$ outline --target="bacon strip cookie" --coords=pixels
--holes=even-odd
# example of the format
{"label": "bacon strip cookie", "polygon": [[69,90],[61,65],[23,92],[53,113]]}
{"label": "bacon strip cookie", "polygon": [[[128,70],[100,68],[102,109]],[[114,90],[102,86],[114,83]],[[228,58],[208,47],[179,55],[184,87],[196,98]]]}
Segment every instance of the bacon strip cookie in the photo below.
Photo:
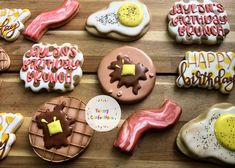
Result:
{"label": "bacon strip cookie", "polygon": [[25,38],[36,42],[40,40],[44,33],[50,28],[55,28],[61,26],[65,24],[69,21],[77,14],[79,6],[80,6],[77,0],[65,0],[62,6],[50,11],[42,13],[35,18],[32,22],[26,29],[23,34]]}
{"label": "bacon strip cookie", "polygon": [[155,109],[139,110],[134,113],[125,121],[120,130],[117,138],[115,142],[114,141],[114,146],[120,148],[121,150],[125,152],[132,152],[137,142],[143,133],[151,129],[160,130],[162,130],[169,127],[170,126],[174,125],[179,120],[181,113],[181,107],[179,106],[175,103],[169,100],[166,100],[162,106],[161,108]]}

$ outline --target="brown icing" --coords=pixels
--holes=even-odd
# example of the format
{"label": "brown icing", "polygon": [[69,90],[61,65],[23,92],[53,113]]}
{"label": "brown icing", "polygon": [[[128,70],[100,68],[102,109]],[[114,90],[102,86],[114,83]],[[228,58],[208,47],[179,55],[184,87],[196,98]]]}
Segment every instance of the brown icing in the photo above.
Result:
{"label": "brown icing", "polygon": [[0,71],[3,71],[9,68],[10,66],[10,58],[6,52],[0,47]]}
{"label": "brown icing", "polygon": [[[62,97],[57,97],[46,102],[41,106],[39,108],[33,118],[29,126],[29,142],[32,147],[34,152],[41,158],[45,160],[50,162],[59,163],[70,160],[85,151],[91,140],[94,133],[94,131],[87,123],[85,117],[85,110],[86,104],[80,100],[76,98],[72,97],[68,97],[60,96]],[[67,105],[62,111],[66,113],[66,115],[75,120],[75,124],[71,125],[73,127],[72,134],[67,138],[68,142],[68,146],[59,148],[59,149],[54,148],[50,149],[46,149],[44,141],[44,134],[42,129],[38,128],[37,123],[35,119],[38,115],[42,113],[46,113],[48,108],[52,112],[55,106],[61,106],[61,104]],[[54,120],[52,118],[49,122]]]}
{"label": "brown icing", "polygon": [[[139,80],[147,80],[146,73],[148,70],[143,64],[137,63],[139,64],[135,64],[129,59],[131,58],[124,56],[125,57],[121,57],[119,54],[117,57],[117,61],[112,62],[110,66],[108,68],[113,70],[113,71],[110,75],[111,79],[110,80],[111,83],[113,83],[116,81],[118,81],[118,83],[117,87],[119,88],[123,86],[124,84],[127,88],[129,87],[133,87],[132,90],[135,95],[139,94],[138,93],[138,90],[142,88],[141,87],[139,83]],[[135,66],[135,75],[131,75],[123,76],[122,73],[122,69],[124,64],[134,64]]]}
{"label": "brown icing", "polygon": [[[57,105],[55,106],[52,112],[51,113],[48,109],[45,113],[41,113],[40,115],[36,116],[36,121],[38,128],[43,129],[43,135],[44,135],[43,139],[44,141],[44,145],[46,149],[50,149],[54,147],[58,149],[64,146],[68,146],[68,142],[67,137],[71,135],[72,131],[72,127],[71,126],[75,121],[74,119],[68,118],[68,117],[63,111],[63,110],[65,106],[65,102],[61,103],[63,104]],[[56,134],[52,135],[51,136],[48,128],[48,124],[53,123],[51,122],[55,121],[55,117],[58,122],[59,120],[62,128],[62,132]]]}
{"label": "brown icing", "polygon": [[[101,85],[105,92],[119,101],[119,102],[128,104],[137,102],[145,98],[152,90],[155,84],[156,75],[156,70],[154,65],[150,57],[142,51],[136,48],[128,46],[123,46],[125,47],[118,48],[112,51],[105,56],[102,60],[99,66],[98,71],[98,78]],[[146,79],[142,80],[139,79],[138,82],[140,87],[142,88],[138,89],[137,90],[138,95],[133,92],[133,88],[131,87],[124,86],[126,83],[121,82],[121,83],[122,87],[117,87],[119,82],[120,82],[119,80],[113,81],[115,82],[110,82],[112,77],[110,75],[116,70],[109,68],[113,61],[117,62],[117,55],[123,58],[127,56],[132,64],[133,62],[136,66],[139,62],[140,65],[144,64],[142,68],[147,67],[148,71],[144,73],[144,75]],[[125,76],[129,78],[133,78],[133,76]],[[137,73],[134,74],[137,75]]]}

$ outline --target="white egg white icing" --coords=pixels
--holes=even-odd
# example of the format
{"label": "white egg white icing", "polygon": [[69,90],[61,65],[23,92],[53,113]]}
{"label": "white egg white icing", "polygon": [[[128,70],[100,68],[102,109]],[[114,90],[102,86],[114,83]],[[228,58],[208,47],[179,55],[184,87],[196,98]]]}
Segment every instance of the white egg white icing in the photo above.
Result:
{"label": "white egg white icing", "polygon": [[[230,150],[222,146],[218,141],[214,133],[214,125],[216,121],[221,115],[226,114],[235,114],[235,106],[230,105],[226,107],[218,107],[219,105],[216,107],[212,107],[207,114],[208,115],[203,114],[202,114],[198,117],[185,125],[180,132],[180,136],[181,140],[185,146],[192,154],[197,156],[202,159],[205,160],[208,158],[222,162],[230,164],[235,164],[235,151]],[[205,115],[203,119],[201,119],[203,115]]]}
{"label": "white egg white icing", "polygon": [[[148,25],[151,19],[150,16],[148,9],[146,5],[142,3],[137,0],[127,0],[123,1],[117,1],[110,3],[109,7],[108,8],[94,13],[88,17],[86,25],[90,27],[95,27],[100,33],[104,33],[104,34],[112,32],[116,32],[127,36],[136,36],[140,34],[141,34],[142,30]],[[126,2],[133,2],[137,3],[143,8],[144,14],[144,18],[141,24],[135,27],[130,27],[123,25],[119,22],[117,13],[119,8]]]}

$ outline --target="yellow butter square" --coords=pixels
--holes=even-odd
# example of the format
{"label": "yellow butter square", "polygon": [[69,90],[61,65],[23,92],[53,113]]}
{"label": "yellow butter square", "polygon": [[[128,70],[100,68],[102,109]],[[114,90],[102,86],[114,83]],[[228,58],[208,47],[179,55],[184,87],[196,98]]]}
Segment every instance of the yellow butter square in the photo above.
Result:
{"label": "yellow butter square", "polygon": [[61,124],[59,120],[56,121],[52,122],[47,125],[48,127],[48,131],[49,129],[50,136],[60,133],[64,132],[62,130]]}
{"label": "yellow butter square", "polygon": [[131,75],[135,75],[135,65],[133,64],[124,64],[122,68],[122,74],[120,75],[124,76]]}

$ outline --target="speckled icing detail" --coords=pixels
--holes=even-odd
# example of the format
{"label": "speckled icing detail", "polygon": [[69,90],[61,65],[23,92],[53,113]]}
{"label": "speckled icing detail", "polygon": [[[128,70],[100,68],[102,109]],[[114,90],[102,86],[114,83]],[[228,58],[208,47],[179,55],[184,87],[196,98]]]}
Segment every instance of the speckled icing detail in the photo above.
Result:
{"label": "speckled icing detail", "polygon": [[[200,159],[210,161],[212,160],[217,161],[223,162],[229,164],[235,164],[235,151],[233,151],[221,145],[219,141],[217,139],[214,131],[215,129],[215,124],[218,119],[219,118],[224,115],[227,114],[235,115],[235,107],[230,104],[219,104],[215,106],[214,106],[206,113],[202,114],[195,119],[186,124],[181,130],[178,136],[177,143],[177,144],[181,150],[182,148],[183,147],[179,144],[184,144],[184,148],[188,151],[188,155],[196,159]],[[181,151],[184,152],[186,151]]]}
{"label": "speckled icing detail", "polygon": [[12,146],[16,139],[16,137],[14,133],[21,125],[23,121],[23,116],[20,114],[4,113],[0,113],[0,160],[6,157],[8,154]]}
{"label": "speckled icing detail", "polygon": [[96,21],[99,22],[99,23],[104,25],[105,26],[114,24],[118,24],[119,23],[117,14],[113,13],[109,13],[105,15],[100,17],[96,17]]}
{"label": "speckled icing detail", "polygon": [[231,150],[235,151],[235,114],[224,114],[217,119],[215,123],[215,134],[217,139],[220,143],[222,145],[226,148],[230,150]]}
{"label": "speckled icing detail", "polygon": [[[96,12],[89,16],[89,17],[86,24],[88,27],[93,27],[97,29],[100,33],[109,33],[114,31],[115,32],[128,36],[136,36],[140,34],[145,27],[149,24],[150,20],[150,15],[148,11],[147,6],[137,0],[126,0],[122,1],[117,1],[110,3],[109,7],[106,9]],[[119,22],[118,15],[118,11],[121,6],[128,2],[130,2],[138,4],[143,10],[143,18],[142,22],[138,25],[133,27],[127,26],[124,25]]]}
{"label": "speckled icing detail", "polygon": [[176,81],[178,87],[184,87],[186,88],[198,86],[199,87],[211,89],[219,89],[222,93],[227,94],[231,92],[234,86],[235,78],[235,53],[231,52],[207,52],[201,51],[203,52],[187,52],[185,60],[180,63],[179,68],[179,76]]}
{"label": "speckled icing detail", "polygon": [[197,43],[198,44],[204,43],[209,44],[214,44],[221,43],[229,32],[230,28],[228,21],[227,14],[222,4],[215,2],[211,0],[180,0],[174,4],[169,13],[168,18],[169,22],[168,27],[170,34],[175,37],[177,42],[187,44]]}
{"label": "speckled icing detail", "polygon": [[122,24],[129,27],[135,27],[139,25],[142,21],[144,17],[144,13],[142,8],[139,4],[132,2],[126,2],[119,8],[118,13],[118,18],[121,24]]}

